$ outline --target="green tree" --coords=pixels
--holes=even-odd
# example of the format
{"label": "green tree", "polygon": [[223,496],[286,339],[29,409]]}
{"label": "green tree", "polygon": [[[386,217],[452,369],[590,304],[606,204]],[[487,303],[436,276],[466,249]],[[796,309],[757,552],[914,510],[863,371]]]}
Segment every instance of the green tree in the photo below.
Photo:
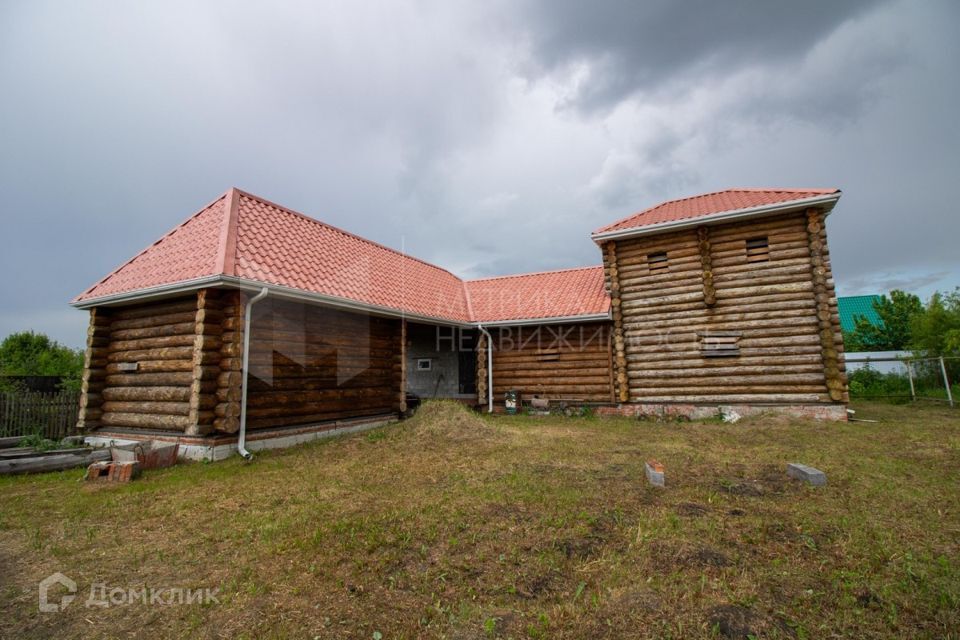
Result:
{"label": "green tree", "polygon": [[880,319],[879,327],[860,315],[856,317],[854,331],[845,335],[845,340],[849,338],[846,348],[851,351],[874,351],[901,350],[909,348],[912,344],[911,337],[912,320],[916,317],[925,313],[924,306],[918,296],[898,290],[892,290],[889,296],[884,295],[874,302],[874,307]]}
{"label": "green tree", "polygon": [[78,388],[83,368],[83,352],[60,344],[47,336],[29,331],[25,331],[8,335],[0,345],[0,376],[64,376],[63,386],[67,388]]}
{"label": "green tree", "polygon": [[945,295],[938,292],[932,296],[923,313],[913,318],[911,324],[912,341],[911,346],[915,351],[928,356],[941,356],[960,355],[960,287]]}

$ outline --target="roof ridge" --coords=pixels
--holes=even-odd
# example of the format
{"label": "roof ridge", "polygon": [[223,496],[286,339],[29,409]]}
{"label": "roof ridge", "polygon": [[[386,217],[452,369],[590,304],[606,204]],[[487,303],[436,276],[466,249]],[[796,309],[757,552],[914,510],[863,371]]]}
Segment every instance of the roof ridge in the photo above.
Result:
{"label": "roof ridge", "polygon": [[460,285],[463,292],[467,309],[467,317],[470,322],[477,322],[476,317],[473,309],[472,300],[469,288],[467,285],[468,281],[460,279]]}
{"label": "roof ridge", "polygon": [[238,188],[234,188],[237,193],[290,214],[304,219],[312,223],[317,224],[342,234],[408,259],[414,260],[437,270],[442,271],[463,282],[463,279],[446,269],[422,259],[397,250],[378,242],[365,238],[359,235],[318,219]]}
{"label": "roof ridge", "polygon": [[215,272],[227,275],[235,275],[236,258],[237,221],[239,209],[239,190],[232,186],[224,195],[226,209],[222,225],[215,267]]}
{"label": "roof ridge", "polygon": [[[838,192],[840,189],[832,188],[817,188],[777,187],[737,187],[724,190],[728,191],[767,192],[786,193],[818,193],[825,194]],[[712,194],[703,194],[707,196]]]}
{"label": "roof ridge", "polygon": [[465,283],[479,282],[492,280],[516,278],[576,271],[581,271],[598,269],[602,269],[603,265],[597,265],[577,267],[572,267],[523,273],[515,274],[510,274],[465,280]]}
{"label": "roof ridge", "polygon": [[[169,231],[116,268],[74,298],[74,302],[80,299],[98,287],[104,284],[126,267],[155,247],[161,244],[193,220],[205,212],[211,207],[224,198],[231,192],[228,190],[203,206]],[[219,265],[219,256],[217,259]]]}

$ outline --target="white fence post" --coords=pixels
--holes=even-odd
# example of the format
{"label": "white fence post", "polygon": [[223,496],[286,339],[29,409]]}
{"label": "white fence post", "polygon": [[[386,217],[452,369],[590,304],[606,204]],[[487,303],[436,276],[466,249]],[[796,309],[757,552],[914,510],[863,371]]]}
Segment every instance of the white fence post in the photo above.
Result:
{"label": "white fence post", "polygon": [[946,390],[948,402],[952,408],[954,406],[954,402],[945,364],[943,356],[942,355],[939,359],[942,374]]}
{"label": "white fence post", "polygon": [[915,387],[912,368],[912,363],[910,360],[906,360],[905,362],[908,374],[909,381],[911,392],[911,397],[913,401],[916,401],[916,396]]}

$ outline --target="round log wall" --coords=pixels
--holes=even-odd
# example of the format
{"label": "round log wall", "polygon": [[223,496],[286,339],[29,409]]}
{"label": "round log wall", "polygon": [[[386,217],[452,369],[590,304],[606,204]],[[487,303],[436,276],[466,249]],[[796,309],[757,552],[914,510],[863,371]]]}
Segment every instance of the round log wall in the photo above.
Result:
{"label": "round log wall", "polygon": [[[604,252],[608,286],[613,297],[615,325],[621,325],[625,344],[627,394],[631,402],[768,402],[789,403],[845,401],[843,349],[823,219],[812,220],[805,212],[701,229],[693,229],[620,241]],[[700,343],[704,332],[730,332],[739,335],[737,356],[704,358]],[[747,262],[746,240],[764,235],[769,240],[769,262]],[[649,273],[646,256],[666,251],[669,265],[667,272]]]}

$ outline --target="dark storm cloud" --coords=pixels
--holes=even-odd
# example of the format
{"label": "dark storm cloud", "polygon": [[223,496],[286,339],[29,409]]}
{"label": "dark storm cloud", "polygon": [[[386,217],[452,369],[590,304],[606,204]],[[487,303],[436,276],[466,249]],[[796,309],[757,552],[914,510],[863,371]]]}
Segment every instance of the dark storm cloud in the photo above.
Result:
{"label": "dark storm cloud", "polygon": [[592,66],[589,75],[568,100],[572,105],[585,110],[606,108],[639,91],[653,91],[683,79],[688,82],[700,77],[720,73],[727,76],[741,67],[774,63],[803,55],[845,21],[880,3],[876,0],[862,0],[791,2],[770,2],[766,0],[741,0],[730,2],[695,0],[680,2],[669,0],[583,2],[576,0],[541,0],[528,3],[527,23],[537,63],[548,72],[583,63]]}
{"label": "dark storm cloud", "polygon": [[952,204],[960,135],[957,120],[960,4],[953,2],[528,2],[455,3],[451,2],[85,2],[6,1],[0,4],[0,270],[0,335],[30,327],[77,346],[83,340],[84,316],[64,303],[230,186],[240,187],[470,277],[593,264],[601,259],[588,234],[598,226],[664,199],[735,185],[840,186],[846,193],[830,222],[831,246],[840,290],[858,294],[899,281],[929,290],[960,282],[955,239],[960,229]]}

